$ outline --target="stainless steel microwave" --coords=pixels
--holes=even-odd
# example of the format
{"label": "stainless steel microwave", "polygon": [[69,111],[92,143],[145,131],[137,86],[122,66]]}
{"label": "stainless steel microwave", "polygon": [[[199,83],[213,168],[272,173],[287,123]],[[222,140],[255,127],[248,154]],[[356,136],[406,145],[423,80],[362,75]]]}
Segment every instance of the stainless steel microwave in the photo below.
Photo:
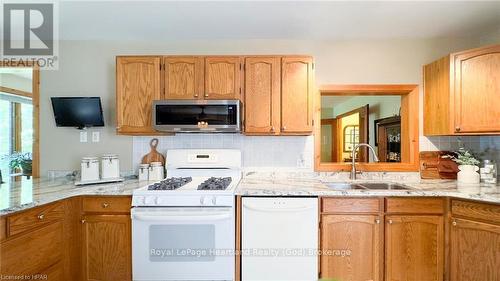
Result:
{"label": "stainless steel microwave", "polygon": [[158,131],[182,133],[235,133],[240,132],[241,128],[240,119],[240,112],[241,104],[239,100],[158,100],[153,102],[153,127]]}

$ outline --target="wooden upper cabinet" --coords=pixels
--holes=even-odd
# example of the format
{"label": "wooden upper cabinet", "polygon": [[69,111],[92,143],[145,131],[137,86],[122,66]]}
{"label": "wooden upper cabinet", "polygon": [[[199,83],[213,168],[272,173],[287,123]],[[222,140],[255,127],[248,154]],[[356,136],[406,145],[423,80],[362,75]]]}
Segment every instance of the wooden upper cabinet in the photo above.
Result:
{"label": "wooden upper cabinet", "polygon": [[83,265],[83,280],[88,281],[106,281],[121,280],[126,281],[132,279],[131,268],[131,230],[130,215],[85,215],[83,218],[83,243],[82,247]]}
{"label": "wooden upper cabinet", "polygon": [[313,59],[310,57],[282,57],[281,79],[282,78],[281,84],[282,88],[281,99],[281,134],[311,134],[313,126],[312,122],[313,118]]}
{"label": "wooden upper cabinet", "polygon": [[240,99],[240,90],[241,68],[240,57],[236,56],[220,56],[216,57],[205,57],[205,88],[204,99]]}
{"label": "wooden upper cabinet", "polygon": [[381,274],[382,240],[380,218],[375,215],[323,215],[321,222],[321,251],[328,251],[345,250],[349,250],[349,252],[333,254],[326,254],[321,256],[321,278],[348,281],[381,280]]}
{"label": "wooden upper cabinet", "polygon": [[451,228],[451,245],[450,254],[451,258],[450,265],[450,280],[457,281],[468,281],[472,280],[483,281],[495,281],[500,280],[500,226],[463,219],[454,219]]}
{"label": "wooden upper cabinet", "polygon": [[116,101],[117,123],[117,133],[122,134],[140,135],[159,134],[152,127],[152,108],[153,100],[157,100],[162,99],[160,81],[160,70],[161,58],[152,56],[142,56],[132,57],[127,56],[125,57],[117,57],[116,62]]}
{"label": "wooden upper cabinet", "polygon": [[176,56],[168,56],[163,58],[164,70],[164,85],[165,99],[196,99],[203,98],[204,90],[204,61],[203,57],[185,56],[180,57]]}
{"label": "wooden upper cabinet", "polygon": [[250,134],[271,135],[280,133],[280,97],[281,93],[280,82],[280,57],[246,57],[245,63],[245,133]]}
{"label": "wooden upper cabinet", "polygon": [[486,48],[454,55],[454,65],[455,81],[454,85],[455,119],[455,130],[458,132],[471,133],[480,132],[495,132],[500,133],[500,106],[498,103],[500,100],[500,45],[492,48]]}
{"label": "wooden upper cabinet", "polygon": [[418,281],[422,280],[431,281],[439,281],[443,280],[444,274],[444,225],[442,216],[432,216],[410,215],[403,216],[397,215],[386,216],[386,228],[385,232],[386,236],[385,242],[386,252],[385,280],[390,281]]}
{"label": "wooden upper cabinet", "polygon": [[425,66],[424,67],[424,135],[456,135],[479,134],[500,134],[500,107],[497,103],[500,98],[500,45],[469,50],[452,54]]}

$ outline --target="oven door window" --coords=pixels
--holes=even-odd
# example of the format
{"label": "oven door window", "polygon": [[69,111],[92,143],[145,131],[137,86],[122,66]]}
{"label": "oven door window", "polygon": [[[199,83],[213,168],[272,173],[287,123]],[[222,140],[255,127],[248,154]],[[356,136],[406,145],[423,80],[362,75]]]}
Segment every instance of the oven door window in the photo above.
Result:
{"label": "oven door window", "polygon": [[215,260],[215,226],[211,224],[188,225],[182,224],[173,224],[169,225],[151,225],[149,228],[149,260],[152,262],[188,262],[192,261],[201,262],[211,262]]}

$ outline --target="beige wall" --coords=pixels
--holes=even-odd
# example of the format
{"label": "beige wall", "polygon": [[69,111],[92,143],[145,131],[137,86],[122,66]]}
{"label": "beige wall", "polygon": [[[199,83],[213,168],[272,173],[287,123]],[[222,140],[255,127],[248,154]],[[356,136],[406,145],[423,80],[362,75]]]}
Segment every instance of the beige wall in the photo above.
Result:
{"label": "beige wall", "polygon": [[[171,42],[91,41],[68,41],[60,42],[59,71],[41,71],[41,136],[41,171],[42,177],[49,170],[78,170],[80,158],[86,155],[98,155],[104,153],[119,153],[122,171],[132,169],[132,137],[115,135],[115,56],[130,54],[309,54],[315,56],[316,66],[316,80],[318,85],[332,83],[421,83],[421,66],[451,52],[478,46],[478,40],[460,38],[458,39],[417,39],[326,41],[251,40],[229,41],[218,40]],[[80,143],[78,130],[68,128],[55,128],[49,96],[101,96],[103,103],[106,127],[101,130],[101,141],[97,143]]]}

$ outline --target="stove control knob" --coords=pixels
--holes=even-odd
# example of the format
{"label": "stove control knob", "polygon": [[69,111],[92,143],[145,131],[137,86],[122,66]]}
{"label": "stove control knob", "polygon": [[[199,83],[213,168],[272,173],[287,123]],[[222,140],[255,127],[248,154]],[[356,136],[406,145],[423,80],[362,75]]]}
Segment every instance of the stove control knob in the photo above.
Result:
{"label": "stove control knob", "polygon": [[156,197],[152,196],[147,196],[145,199],[145,205],[149,206],[152,205],[156,205]]}
{"label": "stove control knob", "polygon": [[213,198],[212,196],[212,203],[215,207],[217,203],[217,201],[215,195]]}
{"label": "stove control knob", "polygon": [[206,196],[205,197],[201,197],[200,202],[202,206],[206,206],[210,205],[210,197]]}

